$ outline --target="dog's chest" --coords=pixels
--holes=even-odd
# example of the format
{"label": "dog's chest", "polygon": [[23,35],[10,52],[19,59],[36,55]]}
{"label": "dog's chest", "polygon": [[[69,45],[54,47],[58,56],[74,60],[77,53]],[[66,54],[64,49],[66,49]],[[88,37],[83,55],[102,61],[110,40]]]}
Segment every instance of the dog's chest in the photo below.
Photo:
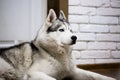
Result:
{"label": "dog's chest", "polygon": [[[63,58],[61,61],[59,61],[55,59],[49,60],[48,63],[49,63],[48,68],[47,66],[45,72],[47,69],[48,73],[47,71],[46,73],[51,76],[56,78],[57,80],[61,79],[60,80],[65,77],[70,75],[72,71],[71,69],[72,69],[71,65],[72,67],[72,64],[70,64],[70,60],[66,59]],[[48,71],[48,69],[49,69],[49,70]]]}
{"label": "dog's chest", "polygon": [[48,75],[53,76],[51,77],[56,77],[57,79],[58,76],[61,77],[67,76],[69,72],[70,74],[71,70],[71,65],[69,61],[70,60],[64,59],[66,60],[62,59],[63,60],[59,61],[53,58],[48,58],[50,59],[40,59],[34,63],[32,67],[31,68],[32,71],[38,71],[46,73]]}

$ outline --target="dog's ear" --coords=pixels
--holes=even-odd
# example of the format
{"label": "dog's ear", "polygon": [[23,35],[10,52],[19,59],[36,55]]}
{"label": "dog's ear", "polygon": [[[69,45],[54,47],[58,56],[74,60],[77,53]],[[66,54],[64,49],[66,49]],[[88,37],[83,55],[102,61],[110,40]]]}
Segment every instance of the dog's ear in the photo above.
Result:
{"label": "dog's ear", "polygon": [[50,8],[49,13],[47,17],[47,21],[51,23],[55,21],[57,17],[55,12],[52,8],[51,10]]}
{"label": "dog's ear", "polygon": [[65,19],[66,21],[66,18],[64,13],[61,9],[60,12],[59,19],[63,19],[61,20]]}

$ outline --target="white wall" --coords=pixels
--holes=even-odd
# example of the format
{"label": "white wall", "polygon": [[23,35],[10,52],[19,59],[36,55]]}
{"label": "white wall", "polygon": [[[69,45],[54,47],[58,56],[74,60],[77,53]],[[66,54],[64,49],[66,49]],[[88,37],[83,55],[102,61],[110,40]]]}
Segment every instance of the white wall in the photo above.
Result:
{"label": "white wall", "polygon": [[114,63],[119,62],[120,64],[120,1],[118,0],[69,0],[69,20],[72,27],[72,28],[76,33],[78,37],[78,41],[76,45],[74,47],[73,55],[75,56],[76,60],[76,64],[89,64],[106,63]]}
{"label": "white wall", "polygon": [[36,34],[36,33],[43,23],[46,17],[47,11],[47,0],[0,0],[0,40],[2,44],[6,42],[7,43],[12,42],[13,44],[15,40],[16,42],[20,40],[25,41],[29,41],[33,39],[34,39],[34,38]]}
{"label": "white wall", "polygon": [[35,33],[36,35],[36,29],[38,30],[43,23],[45,19],[47,11],[47,0],[0,0],[0,40],[28,40],[33,39],[34,35]]}

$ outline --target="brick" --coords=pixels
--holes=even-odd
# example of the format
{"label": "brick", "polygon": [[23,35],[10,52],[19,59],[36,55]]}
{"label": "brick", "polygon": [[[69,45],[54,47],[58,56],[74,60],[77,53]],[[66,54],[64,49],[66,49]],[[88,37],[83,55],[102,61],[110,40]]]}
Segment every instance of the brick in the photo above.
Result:
{"label": "brick", "polygon": [[69,22],[72,23],[88,23],[89,21],[89,17],[87,16],[73,15],[69,15]]}
{"label": "brick", "polygon": [[111,0],[111,7],[119,8],[120,6],[120,1],[118,0]]}
{"label": "brick", "polygon": [[75,59],[79,59],[80,57],[80,52],[78,51],[72,51],[72,55],[74,58]]}
{"label": "brick", "polygon": [[80,26],[80,32],[109,32],[109,27],[104,25],[96,25],[88,24],[90,25],[83,24],[81,25]]}
{"label": "brick", "polygon": [[69,14],[75,14],[88,15],[95,15],[96,13],[96,8],[86,7],[74,6],[70,6],[69,9]]}
{"label": "brick", "polygon": [[80,0],[80,5],[84,6],[97,7],[109,7],[110,5],[110,1],[108,0],[91,0],[93,1],[89,0]]}
{"label": "brick", "polygon": [[117,49],[120,49],[120,43],[117,43]]}
{"label": "brick", "polygon": [[81,54],[81,58],[110,58],[110,51],[103,51],[99,50],[95,51],[91,50],[93,51],[81,51],[80,56]]}
{"label": "brick", "polygon": [[96,58],[95,63],[120,63],[120,59],[97,59]]}
{"label": "brick", "polygon": [[103,50],[116,49],[116,43],[112,42],[89,42],[88,45],[88,49],[97,49],[95,50],[99,49],[97,50]]}
{"label": "brick", "polygon": [[86,64],[103,63],[116,63],[120,62],[119,51],[120,53],[120,24],[120,16],[119,18],[120,12],[120,1],[118,0],[81,0],[69,0],[69,19],[73,32],[79,32],[75,34],[78,36],[78,40],[77,44],[73,46],[73,50],[72,55],[73,55],[75,59],[74,62],[76,62],[76,64]]}
{"label": "brick", "polygon": [[118,19],[118,23],[120,26],[120,16]]}
{"label": "brick", "polygon": [[73,49],[82,50],[83,49],[87,49],[87,43],[85,42],[77,42],[73,47]]}
{"label": "brick", "polygon": [[95,39],[95,34],[93,33],[77,33],[76,36],[77,34],[78,40],[83,41],[94,41]]}
{"label": "brick", "polygon": [[69,6],[69,14],[79,14],[79,6]]}
{"label": "brick", "polygon": [[79,5],[80,3],[80,1],[78,0],[69,0],[68,3],[69,1],[69,5]]}
{"label": "brick", "polygon": [[112,51],[111,54],[112,57],[115,58],[120,58],[120,51]]}
{"label": "brick", "polygon": [[71,28],[73,32],[79,32],[79,25],[77,24],[70,24]]}
{"label": "brick", "polygon": [[120,41],[120,35],[118,34],[96,34],[96,40],[99,41]]}
{"label": "brick", "polygon": [[76,65],[81,64],[94,64],[95,63],[94,59],[78,59],[80,60],[75,60],[75,63]]}
{"label": "brick", "polygon": [[97,11],[97,15],[104,15],[107,16],[105,15],[110,16],[119,16],[120,14],[120,9],[108,8],[98,8]]}
{"label": "brick", "polygon": [[120,33],[120,25],[111,25],[110,28],[110,32],[115,33]]}
{"label": "brick", "polygon": [[118,24],[118,17],[114,17],[102,16],[91,16],[90,19],[90,23],[101,24]]}

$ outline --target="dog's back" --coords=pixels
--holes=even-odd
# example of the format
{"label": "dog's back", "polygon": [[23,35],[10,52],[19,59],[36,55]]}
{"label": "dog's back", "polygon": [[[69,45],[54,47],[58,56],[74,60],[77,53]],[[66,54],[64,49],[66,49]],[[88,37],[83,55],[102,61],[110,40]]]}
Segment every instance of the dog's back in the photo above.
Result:
{"label": "dog's back", "polygon": [[27,68],[30,67],[30,66],[32,62],[32,58],[31,56],[33,52],[37,50],[37,48],[33,45],[34,44],[29,42],[26,42],[13,46],[6,48],[0,48],[0,65],[1,63],[0,68],[0,79],[1,77],[4,78],[6,80],[18,80],[17,77],[21,77],[22,75],[23,74],[24,74]]}

